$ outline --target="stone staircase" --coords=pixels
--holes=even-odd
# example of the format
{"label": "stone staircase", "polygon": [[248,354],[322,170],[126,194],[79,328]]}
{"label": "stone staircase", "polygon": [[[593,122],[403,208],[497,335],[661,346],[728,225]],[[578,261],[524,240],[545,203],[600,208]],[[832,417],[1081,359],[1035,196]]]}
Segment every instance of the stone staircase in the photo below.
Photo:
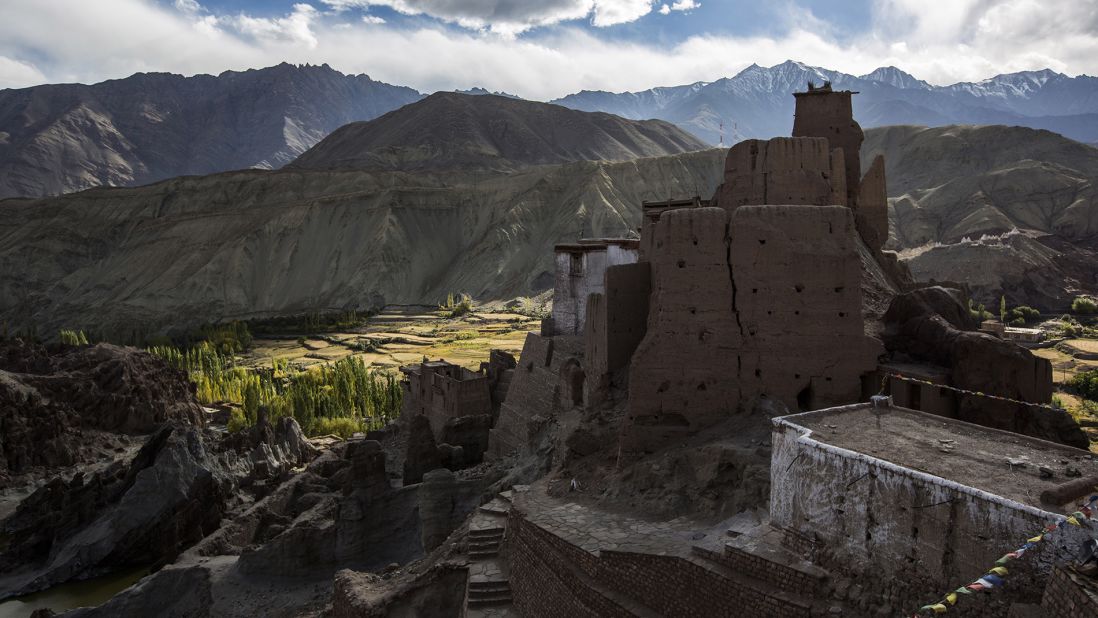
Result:
{"label": "stone staircase", "polygon": [[506,537],[507,516],[510,509],[510,492],[508,491],[479,508],[470,524],[468,540],[469,574],[466,590],[464,616],[471,618],[499,618],[516,615],[511,608],[513,600],[508,574],[508,563],[500,554],[501,546]]}

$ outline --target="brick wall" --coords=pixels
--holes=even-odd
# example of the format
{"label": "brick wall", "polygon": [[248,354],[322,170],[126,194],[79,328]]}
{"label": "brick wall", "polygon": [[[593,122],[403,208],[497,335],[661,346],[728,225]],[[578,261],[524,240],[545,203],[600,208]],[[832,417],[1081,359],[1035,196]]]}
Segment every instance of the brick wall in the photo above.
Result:
{"label": "brick wall", "polygon": [[797,592],[809,595],[814,594],[822,588],[824,582],[819,578],[799,570],[768,560],[764,557],[751,554],[733,547],[728,547],[724,553],[700,550],[705,557],[735,571],[748,573],[757,578],[770,583],[784,590]]}
{"label": "brick wall", "polygon": [[508,526],[511,567],[510,579],[516,608],[525,616],[606,616],[613,617],[638,615],[626,607],[640,608],[666,616],[728,616],[751,615],[781,618],[809,616],[809,607],[777,594],[770,594],[740,580],[721,573],[718,567],[704,566],[687,558],[640,553],[602,550],[597,556],[580,548],[526,520],[517,509],[512,509]]}
{"label": "brick wall", "polygon": [[516,517],[513,510],[509,523],[510,583],[515,606],[523,616],[530,618],[567,616],[572,617],[585,616],[615,618],[627,618],[634,615],[596,590],[585,570],[593,567],[597,561],[595,557],[542,530],[521,517]]}
{"label": "brick wall", "polygon": [[773,596],[681,557],[604,550],[600,553],[599,568],[599,581],[635,598],[642,603],[663,615],[671,617],[712,616],[765,616],[777,618],[808,617],[810,613],[809,607]]}
{"label": "brick wall", "polygon": [[1045,589],[1042,601],[1042,606],[1047,616],[1055,616],[1059,618],[1081,618],[1098,616],[1098,586],[1093,579],[1089,580],[1067,569],[1061,567],[1054,570]]}

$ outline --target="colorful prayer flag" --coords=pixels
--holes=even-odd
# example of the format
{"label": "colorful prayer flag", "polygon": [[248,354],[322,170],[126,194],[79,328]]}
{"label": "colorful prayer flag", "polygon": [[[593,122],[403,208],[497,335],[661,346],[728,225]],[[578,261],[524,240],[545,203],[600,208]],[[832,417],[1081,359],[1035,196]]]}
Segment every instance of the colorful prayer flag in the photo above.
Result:
{"label": "colorful prayer flag", "polygon": [[1003,566],[997,566],[989,570],[989,572],[1000,576],[1004,576],[1008,574],[1009,571]]}

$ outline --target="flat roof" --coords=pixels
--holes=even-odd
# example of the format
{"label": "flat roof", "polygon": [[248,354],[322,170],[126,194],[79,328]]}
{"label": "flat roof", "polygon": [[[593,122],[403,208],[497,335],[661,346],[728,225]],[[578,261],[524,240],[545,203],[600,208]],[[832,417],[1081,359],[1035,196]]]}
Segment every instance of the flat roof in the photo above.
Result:
{"label": "flat roof", "polygon": [[[1056,510],[1064,505],[1044,504],[1040,498],[1042,492],[1081,479],[1098,476],[1098,461],[1087,451],[1034,438],[896,406],[874,408],[871,403],[814,411],[777,418],[776,423],[801,427],[811,431],[810,437],[816,441],[886,461],[902,467],[923,472],[1044,510]],[[1069,501],[1095,492],[1091,483]],[[1052,478],[1041,478],[1040,467],[1052,470]],[[1067,474],[1069,467],[1079,471],[1081,476],[1070,478]]]}

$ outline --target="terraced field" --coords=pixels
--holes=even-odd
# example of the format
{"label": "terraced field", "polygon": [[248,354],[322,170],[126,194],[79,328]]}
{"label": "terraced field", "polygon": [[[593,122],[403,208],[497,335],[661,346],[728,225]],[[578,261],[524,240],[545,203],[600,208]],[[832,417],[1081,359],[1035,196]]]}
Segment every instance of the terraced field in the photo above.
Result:
{"label": "terraced field", "polygon": [[487,361],[490,349],[501,349],[518,357],[528,332],[540,330],[540,319],[515,313],[475,311],[458,318],[448,318],[444,312],[428,306],[393,306],[368,319],[364,326],[348,331],[305,336],[286,335],[256,338],[251,349],[244,357],[244,364],[254,367],[270,366],[273,359],[286,360],[292,365],[304,368],[354,355],[379,368],[393,368],[418,362],[424,358],[443,359],[473,369],[479,368],[481,362]]}

